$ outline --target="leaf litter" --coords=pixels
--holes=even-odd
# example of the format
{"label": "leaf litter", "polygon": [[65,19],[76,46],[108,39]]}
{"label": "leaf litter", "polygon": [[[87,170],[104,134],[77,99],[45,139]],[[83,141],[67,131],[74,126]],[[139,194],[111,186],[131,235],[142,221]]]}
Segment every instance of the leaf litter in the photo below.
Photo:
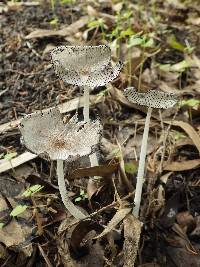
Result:
{"label": "leaf litter", "polygon": [[[135,261],[135,266],[199,266],[199,249],[198,245],[200,221],[199,216],[199,183],[200,169],[199,154],[200,148],[199,123],[199,47],[198,43],[199,11],[197,0],[192,3],[151,1],[147,7],[130,1],[114,4],[110,1],[103,1],[99,4],[84,4],[79,1],[63,1],[56,4],[53,10],[49,3],[37,2],[2,4],[0,10],[2,21],[2,52],[0,74],[2,79],[0,91],[0,154],[18,153],[15,157],[0,160],[1,183],[0,188],[1,197],[0,204],[1,217],[0,242],[0,264],[4,266],[46,266],[133,266]],[[104,126],[103,139],[100,145],[99,166],[90,168],[84,159],[74,165],[65,164],[66,177],[69,182],[68,191],[73,202],[81,209],[92,215],[81,222],[74,221],[64,208],[59,198],[55,175],[55,166],[26,151],[19,144],[19,133],[16,128],[23,115],[40,110],[45,110],[57,104],[66,122],[73,116],[77,109],[80,115],[83,104],[81,88],[64,84],[57,79],[50,66],[49,50],[59,45],[106,45],[109,37],[114,62],[120,58],[126,63],[121,75],[112,85],[93,90],[90,100],[92,118],[96,118],[97,112]],[[183,99],[183,104],[161,114],[153,112],[152,116],[146,173],[141,209],[143,226],[130,214],[133,201],[139,150],[146,108],[130,102],[123,96],[123,89],[129,87],[139,88],[141,93],[158,89],[166,93],[174,93]],[[43,189],[32,196],[22,196],[33,185],[43,186]],[[129,202],[128,208],[120,206],[120,200]],[[89,180],[87,176],[100,176],[100,180]],[[166,142],[163,141],[163,133],[167,135]],[[159,169],[162,160],[163,168]],[[99,234],[101,238],[95,239]],[[10,25],[15,25],[11,30]],[[54,20],[55,24],[49,23]]]}

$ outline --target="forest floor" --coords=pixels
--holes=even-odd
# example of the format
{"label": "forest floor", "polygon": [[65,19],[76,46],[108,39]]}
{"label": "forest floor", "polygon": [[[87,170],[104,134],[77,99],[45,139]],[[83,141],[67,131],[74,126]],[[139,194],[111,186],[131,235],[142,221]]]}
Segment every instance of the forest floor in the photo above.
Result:
{"label": "forest floor", "polygon": [[[127,261],[133,251],[131,246],[134,242],[131,211],[136,180],[138,161],[146,112],[146,108],[129,102],[123,95],[123,89],[132,86],[143,92],[153,89],[177,94],[180,101],[175,107],[164,111],[154,111],[151,120],[145,178],[140,215],[140,219],[143,223],[137,258],[135,266],[146,267],[200,267],[200,105],[200,12],[199,1],[160,0],[142,1],[77,1],[61,0],[63,1],[17,2],[0,2],[0,177],[0,265],[6,267],[81,266],[133,266],[131,260]],[[103,126],[103,133],[98,154],[100,164],[100,168],[90,168],[88,157],[72,163],[66,163],[65,170],[66,177],[69,181],[67,188],[73,202],[90,214],[97,211],[96,215],[86,221],[75,222],[63,205],[58,191],[55,164],[40,158],[26,150],[20,143],[20,133],[17,126],[24,115],[57,105],[67,120],[78,110],[81,119],[83,105],[82,88],[65,84],[56,76],[51,63],[50,50],[62,44],[75,45],[92,45],[107,44],[111,47],[113,61],[123,60],[124,67],[120,75],[112,84],[91,91],[91,118],[99,117]],[[108,233],[95,239],[105,228]],[[99,175],[98,179],[90,178]]]}

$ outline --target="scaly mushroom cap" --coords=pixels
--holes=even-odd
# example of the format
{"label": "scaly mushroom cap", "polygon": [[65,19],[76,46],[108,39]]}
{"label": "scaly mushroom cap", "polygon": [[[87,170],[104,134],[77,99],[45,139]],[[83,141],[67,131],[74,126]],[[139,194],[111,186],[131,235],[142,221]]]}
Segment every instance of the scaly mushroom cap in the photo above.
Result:
{"label": "scaly mushroom cap", "polygon": [[172,107],[176,104],[178,100],[176,95],[172,93],[167,93],[155,90],[151,90],[145,93],[138,93],[134,87],[130,87],[130,88],[125,89],[124,94],[128,99],[131,102],[141,105],[149,107],[163,109],[167,109]]}
{"label": "scaly mushroom cap", "polygon": [[82,156],[89,155],[93,150],[94,146],[98,144],[100,136],[100,133],[102,128],[98,120],[91,122],[86,123],[82,122],[78,122],[77,116],[76,115],[66,124],[63,123],[61,115],[58,109],[55,108],[45,113],[37,112],[29,115],[22,119],[21,123],[19,128],[23,137],[23,142],[26,147],[31,151],[36,154],[41,155],[47,155],[53,160],[61,159],[70,161]]}
{"label": "scaly mushroom cap", "polygon": [[115,66],[111,66],[111,51],[109,47],[105,45],[100,45],[98,46],[60,46],[56,48],[51,51],[52,62],[56,73],[59,77],[61,79],[66,83],[81,86],[88,86],[92,88],[105,85],[115,79],[119,74],[123,65],[121,62],[117,63]]}

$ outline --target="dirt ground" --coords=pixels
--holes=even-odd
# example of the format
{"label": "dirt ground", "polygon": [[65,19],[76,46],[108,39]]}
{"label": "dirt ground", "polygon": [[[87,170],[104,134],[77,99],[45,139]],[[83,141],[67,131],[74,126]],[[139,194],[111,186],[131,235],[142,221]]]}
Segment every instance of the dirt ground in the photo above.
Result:
{"label": "dirt ground", "polygon": [[[143,222],[135,266],[146,267],[196,267],[200,265],[200,137],[200,1],[168,0],[163,2],[158,0],[142,1],[87,1],[65,0],[60,1],[18,2],[0,1],[0,179],[0,266],[8,267],[95,266],[134,266],[133,258],[137,233],[132,225],[136,223],[131,213],[138,163],[146,112],[146,108],[129,102],[122,93],[125,88],[132,86],[143,92],[153,89],[176,94],[180,102],[174,107],[164,111],[154,110],[152,116],[149,135],[145,177],[139,221]],[[82,120],[83,90],[77,86],[64,84],[56,75],[52,66],[50,52],[57,45],[92,45],[107,44],[111,46],[113,62],[124,61],[124,66],[119,77],[109,85],[97,88],[91,92],[91,119],[99,117],[103,126],[103,131],[98,153],[100,168],[90,168],[88,156],[69,164],[65,162],[65,174],[68,181],[67,187],[70,197],[75,204],[90,214],[97,212],[88,219],[78,222],[73,219],[62,203],[58,189],[56,174],[56,164],[31,154],[20,142],[20,132],[17,126],[24,115],[58,105],[66,121],[77,111]],[[22,194],[35,185],[38,192],[30,191],[28,195]],[[13,217],[12,210],[18,213]]]}

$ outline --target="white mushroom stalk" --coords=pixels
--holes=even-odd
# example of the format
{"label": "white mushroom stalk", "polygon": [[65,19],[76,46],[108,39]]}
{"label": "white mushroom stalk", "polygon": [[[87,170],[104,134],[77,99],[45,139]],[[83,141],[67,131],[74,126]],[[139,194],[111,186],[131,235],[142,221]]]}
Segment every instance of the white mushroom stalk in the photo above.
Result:
{"label": "white mushroom stalk", "polygon": [[137,177],[136,188],[134,200],[135,207],[133,209],[133,215],[137,218],[139,217],[139,213],[142,193],[142,190],[144,179],[145,162],[147,151],[147,143],[149,131],[150,121],[152,110],[154,108],[161,109],[167,109],[173,107],[177,102],[178,101],[176,95],[171,93],[165,93],[160,91],[152,90],[151,90],[146,93],[138,93],[135,89],[135,88],[130,87],[132,88],[128,88],[124,91],[124,95],[127,97],[129,101],[137,104],[147,106],[148,108],[143,135],[139,162]]}
{"label": "white mushroom stalk", "polygon": [[[103,86],[114,80],[119,74],[123,65],[120,61],[112,67],[111,60],[111,52],[110,48],[106,45],[100,45],[98,46],[60,46],[56,48],[51,51],[52,62],[56,73],[59,77],[62,80],[66,83],[83,87],[84,93],[84,104],[83,113],[85,122],[89,122],[89,97],[90,91],[99,86]],[[94,154],[90,156],[91,166],[98,165],[98,161],[96,155]]]}
{"label": "white mushroom stalk", "polygon": [[66,124],[63,123],[59,110],[55,108],[45,113],[37,112],[23,118],[19,127],[22,135],[24,145],[32,152],[39,155],[48,156],[52,160],[57,160],[57,172],[59,189],[63,203],[70,213],[77,219],[82,219],[86,217],[71,201],[68,195],[65,184],[63,168],[63,162],[64,160],[68,161],[77,159],[83,156],[91,154],[94,146],[98,144],[100,136],[101,126],[99,121],[92,121],[87,123],[83,122],[79,122],[76,115]]}

